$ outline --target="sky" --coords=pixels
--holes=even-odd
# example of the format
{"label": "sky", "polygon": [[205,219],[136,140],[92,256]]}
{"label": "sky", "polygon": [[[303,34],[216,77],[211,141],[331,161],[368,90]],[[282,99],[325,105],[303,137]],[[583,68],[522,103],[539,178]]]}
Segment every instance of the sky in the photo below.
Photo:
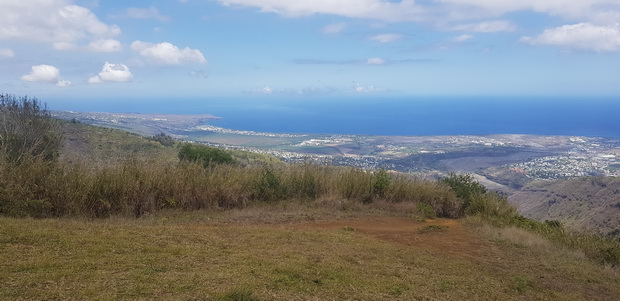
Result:
{"label": "sky", "polygon": [[0,0],[0,92],[35,96],[41,99],[72,99],[76,100],[103,99],[115,100],[161,98],[312,99],[329,98],[505,95],[516,96],[620,96],[620,0],[272,0],[169,0],[165,1],[85,0]]}

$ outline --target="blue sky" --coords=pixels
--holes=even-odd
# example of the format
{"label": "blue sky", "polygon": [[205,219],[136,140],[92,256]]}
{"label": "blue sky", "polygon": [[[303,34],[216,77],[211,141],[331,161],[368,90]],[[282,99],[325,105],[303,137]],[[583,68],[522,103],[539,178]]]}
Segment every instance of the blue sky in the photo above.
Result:
{"label": "blue sky", "polygon": [[478,95],[543,96],[547,95],[620,96],[620,1],[616,0],[334,0],[178,0],[156,1],[94,0],[0,0],[0,92],[33,95],[43,99],[83,99],[94,98],[125,99],[173,97],[185,98],[206,97],[307,99],[347,97],[406,97],[435,95],[464,96]]}

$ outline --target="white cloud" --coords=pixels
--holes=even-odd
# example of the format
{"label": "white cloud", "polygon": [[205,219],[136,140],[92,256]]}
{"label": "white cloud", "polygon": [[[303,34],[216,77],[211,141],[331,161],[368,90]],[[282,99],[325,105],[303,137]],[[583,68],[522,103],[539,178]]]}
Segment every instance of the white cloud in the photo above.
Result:
{"label": "white cloud", "polygon": [[454,26],[450,29],[454,30],[487,33],[498,32],[510,32],[515,31],[517,27],[512,22],[504,20],[495,20],[493,21],[488,21],[476,23],[462,24]]}
{"label": "white cloud", "polygon": [[32,82],[39,82],[56,84],[57,86],[64,87],[71,85],[71,81],[61,80],[60,73],[59,69],[51,65],[44,65],[36,65],[31,67],[31,71],[29,74],[21,76],[20,79],[25,81]]}
{"label": "white cloud", "polygon": [[273,88],[268,85],[264,86],[259,88],[248,89],[244,91],[246,93],[268,95],[274,95],[297,96],[312,96],[320,94],[328,94],[337,90],[331,87],[317,87],[311,86],[298,89],[294,88],[281,89]]}
{"label": "white cloud", "polygon": [[459,43],[464,42],[473,38],[473,36],[472,35],[464,34],[455,37],[451,39],[452,42]]}
{"label": "white cloud", "polygon": [[156,44],[138,41],[134,41],[131,45],[131,49],[140,53],[140,55],[152,61],[159,63],[173,65],[185,63],[205,63],[207,62],[203,55],[199,50],[191,49],[187,47],[182,50],[170,43],[166,42]]}
{"label": "white cloud", "polygon": [[13,39],[33,41],[53,44],[55,48],[60,50],[71,49],[85,40],[94,40],[116,36],[120,34],[120,28],[115,25],[108,25],[100,21],[95,14],[85,7],[75,5],[69,0],[1,0],[0,5],[1,16],[0,21],[0,39]]}
{"label": "white cloud", "polygon": [[[582,19],[604,22],[617,22],[620,9],[620,3],[616,0],[521,0],[517,1],[513,0],[437,0],[444,4],[453,12],[460,11],[465,15],[480,17],[496,17],[507,13],[521,11],[530,11],[547,14],[573,20]],[[604,16],[610,20],[602,20]]]}
{"label": "white cloud", "polygon": [[15,55],[14,51],[8,48],[0,48],[0,58],[11,58],[15,56]]}
{"label": "white cloud", "polygon": [[59,80],[56,84],[57,86],[62,87],[67,87],[71,85],[72,83],[70,81],[64,80]]}
{"label": "white cloud", "polygon": [[542,34],[536,37],[523,37],[520,41],[533,45],[548,45],[565,47],[573,49],[588,50],[598,52],[620,52],[620,25],[610,26],[599,26],[588,23],[577,23],[579,24],[566,25],[550,29],[546,29]]}
{"label": "white cloud", "polygon": [[323,33],[328,34],[337,34],[342,32],[347,26],[347,24],[342,22],[340,23],[336,23],[328,25],[323,28]]}
{"label": "white cloud", "polygon": [[133,75],[127,66],[123,64],[114,64],[106,62],[103,67],[101,72],[100,72],[95,76],[89,78],[88,82],[92,84],[106,82],[128,82],[133,80]]}
{"label": "white cloud", "polygon": [[117,52],[121,51],[123,47],[122,47],[121,43],[117,40],[111,39],[99,39],[101,40],[94,41],[89,44],[89,49],[93,51],[100,52]]}
{"label": "white cloud", "polygon": [[393,2],[381,0],[350,0],[328,1],[301,1],[279,0],[217,0],[221,3],[227,6],[234,5],[257,7],[263,12],[275,13],[291,17],[307,16],[317,14],[329,14],[355,18],[365,18],[381,20],[390,22],[419,20],[426,15],[425,8],[416,4],[411,0],[406,0],[399,2]]}
{"label": "white cloud", "polygon": [[372,36],[368,39],[382,43],[388,43],[393,42],[399,40],[403,38],[403,36],[399,34],[381,34],[373,36]]}
{"label": "white cloud", "polygon": [[278,14],[289,17],[298,17],[321,14],[326,15],[335,15],[344,17],[369,19],[387,22],[417,22],[433,24],[442,28],[451,28],[453,24],[465,23],[465,25],[459,25],[456,29],[479,32],[491,32],[514,31],[517,26],[507,21],[488,21],[516,12],[535,12],[578,22],[588,21],[592,23],[609,25],[617,23],[620,18],[620,1],[616,0],[440,0],[426,1],[404,0],[355,0],[323,1],[259,0],[217,0],[224,5],[229,6],[233,5],[259,8],[261,12]]}
{"label": "white cloud", "polygon": [[24,75],[21,78],[22,80],[32,82],[41,82],[54,83],[58,81],[60,74],[59,69],[53,66],[49,65],[37,65],[31,67],[31,71],[30,74]]}
{"label": "white cloud", "polygon": [[373,85],[367,85],[355,84],[352,90],[357,93],[375,93],[384,92],[387,90],[379,88]]}
{"label": "white cloud", "polygon": [[91,84],[96,84],[103,83],[103,82],[99,76],[93,76],[88,79],[88,82]]}
{"label": "white cloud", "polygon": [[170,20],[170,17],[161,14],[157,8],[153,6],[148,7],[150,8],[128,8],[122,16],[124,17],[136,19],[154,19],[159,21],[166,22]]}
{"label": "white cloud", "polygon": [[381,58],[369,58],[366,62],[366,64],[371,65],[382,65],[386,63],[386,60]]}
{"label": "white cloud", "polygon": [[79,47],[75,44],[70,42],[55,42],[52,44],[54,49],[59,50],[73,50],[78,48]]}

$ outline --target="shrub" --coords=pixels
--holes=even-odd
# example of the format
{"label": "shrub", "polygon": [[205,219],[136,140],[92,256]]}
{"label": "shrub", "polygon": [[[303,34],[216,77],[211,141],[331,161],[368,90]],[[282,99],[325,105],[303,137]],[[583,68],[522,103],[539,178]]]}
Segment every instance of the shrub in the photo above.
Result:
{"label": "shrub", "polygon": [[0,156],[8,162],[19,163],[25,159],[31,157],[40,157],[46,160],[55,160],[58,156],[62,138],[59,122],[51,117],[46,108],[37,98],[19,97],[9,94],[0,94]]}
{"label": "shrub", "polygon": [[217,148],[196,144],[186,144],[181,147],[178,155],[179,159],[183,161],[200,162],[206,167],[216,164],[234,163],[234,158],[230,154],[223,150]]}
{"label": "shrub", "polygon": [[463,209],[465,209],[471,205],[474,201],[482,196],[487,192],[485,187],[476,181],[472,175],[466,174],[460,174],[450,173],[448,177],[441,179],[441,181],[451,187],[458,197],[464,201],[463,205]]}
{"label": "shrub", "polygon": [[433,219],[437,217],[435,210],[429,205],[424,203],[418,203],[417,206],[418,211],[423,214],[426,218],[430,218]]}
{"label": "shrub", "polygon": [[170,136],[163,133],[160,133],[160,134],[149,137],[148,138],[149,140],[158,142],[159,143],[164,146],[173,146],[175,143],[175,139]]}
{"label": "shrub", "polygon": [[261,201],[272,202],[281,200],[285,198],[287,193],[286,186],[282,185],[281,181],[278,175],[274,171],[271,167],[265,166],[261,172],[257,185],[258,199]]}
{"label": "shrub", "polygon": [[390,177],[386,170],[382,169],[374,173],[373,179],[372,190],[375,197],[383,198],[389,187],[390,183]]}

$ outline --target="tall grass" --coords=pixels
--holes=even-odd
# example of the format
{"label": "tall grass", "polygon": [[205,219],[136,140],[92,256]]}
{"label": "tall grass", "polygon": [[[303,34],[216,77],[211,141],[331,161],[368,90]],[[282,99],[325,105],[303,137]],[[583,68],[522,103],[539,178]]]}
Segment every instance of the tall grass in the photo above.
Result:
{"label": "tall grass", "polygon": [[204,168],[201,163],[181,162],[174,164],[165,164],[142,160],[130,160],[123,163],[100,166],[85,163],[66,164],[34,158],[18,165],[0,162],[0,215],[43,217],[72,216],[107,217],[113,215],[132,215],[139,217],[146,213],[168,208],[191,210],[207,208],[240,208],[256,202],[275,202],[293,199],[299,200],[342,199],[363,203],[379,201],[396,203],[407,202],[426,204],[432,208],[438,217],[458,217],[461,202],[448,186],[434,181],[424,181],[400,175],[389,175],[384,172],[373,173],[353,168],[331,167],[308,164],[294,165],[256,165],[244,166],[228,164],[215,165]]}

